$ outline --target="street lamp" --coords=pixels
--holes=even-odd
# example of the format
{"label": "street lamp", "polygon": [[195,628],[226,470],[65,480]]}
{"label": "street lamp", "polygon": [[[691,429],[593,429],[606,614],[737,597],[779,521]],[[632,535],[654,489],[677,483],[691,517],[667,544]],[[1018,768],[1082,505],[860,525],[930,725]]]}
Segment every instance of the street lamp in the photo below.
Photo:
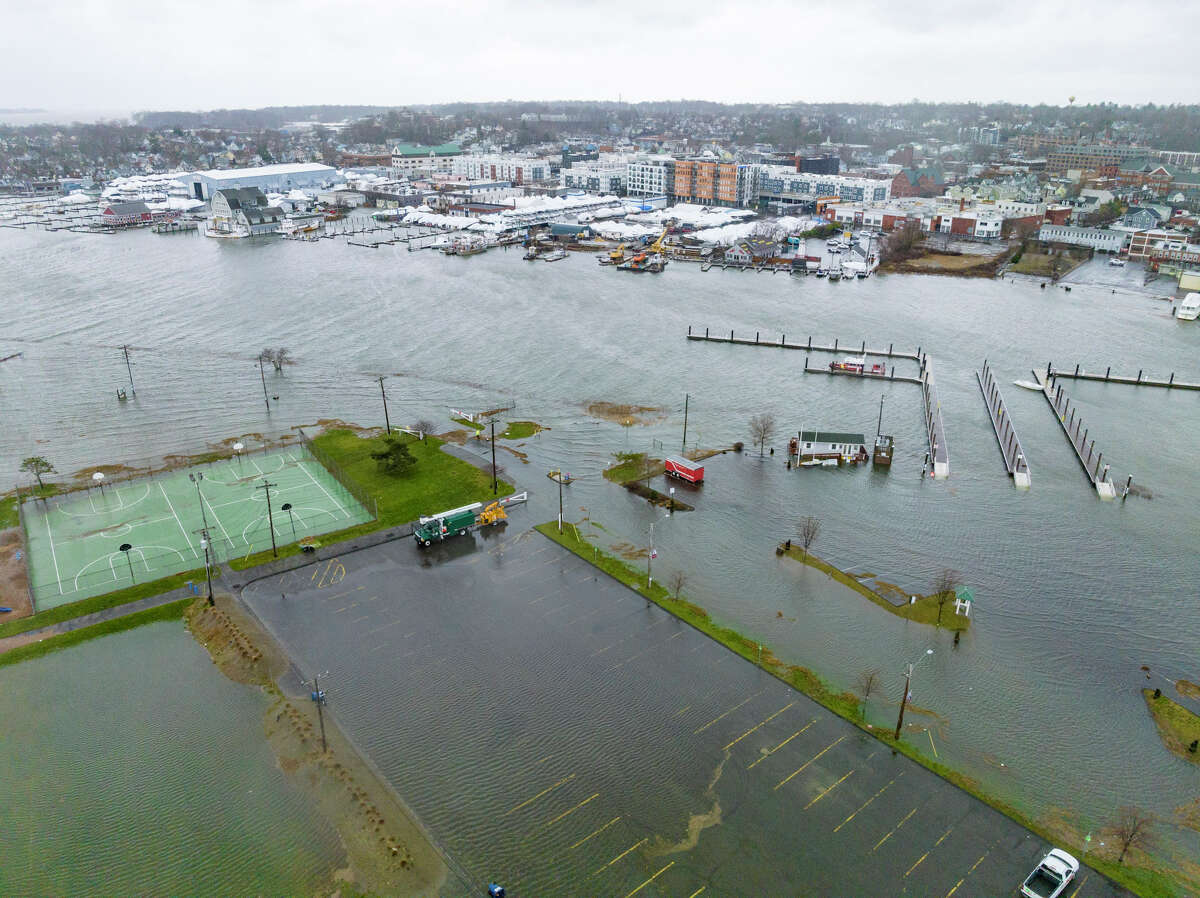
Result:
{"label": "street lamp", "polygon": [[209,540],[207,537],[207,531],[205,531],[205,535],[201,540],[201,546],[205,552],[205,565],[208,595],[207,600],[209,606],[215,605],[212,586],[209,547]]}
{"label": "street lamp", "polygon": [[894,737],[897,742],[900,738],[904,714],[908,698],[911,681],[915,666],[923,659],[933,654],[933,649],[927,649],[924,656],[918,657],[918,661],[907,664],[905,684]]}
{"label": "street lamp", "polygon": [[201,490],[201,483],[204,478],[203,472],[189,473],[189,479],[196,485],[200,507],[202,514],[202,519],[205,531],[208,527],[204,507],[204,502]]}
{"label": "street lamp", "polygon": [[131,583],[134,582],[134,575],[130,556],[130,552],[132,548],[132,545],[128,543],[123,543],[119,546],[119,550],[123,552],[126,556],[131,578]]}

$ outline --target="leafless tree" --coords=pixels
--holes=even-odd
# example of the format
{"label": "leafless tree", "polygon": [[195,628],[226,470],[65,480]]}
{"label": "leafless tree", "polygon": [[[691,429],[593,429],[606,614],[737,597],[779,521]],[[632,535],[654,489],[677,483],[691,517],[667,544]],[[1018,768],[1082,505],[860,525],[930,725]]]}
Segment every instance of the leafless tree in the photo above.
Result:
{"label": "leafless tree", "polygon": [[688,576],[686,572],[682,570],[676,570],[670,577],[668,583],[670,589],[675,599],[679,599],[682,590],[688,581]]}
{"label": "leafless tree", "polygon": [[934,598],[938,605],[938,615],[937,622],[940,626],[944,605],[956,597],[957,590],[963,583],[962,573],[950,568],[943,568],[937,575],[934,581]]}
{"label": "leafless tree", "polygon": [[860,672],[855,681],[855,689],[862,699],[865,713],[865,705],[871,694],[881,687],[881,675],[879,670],[875,668],[871,668]]}
{"label": "leafless tree", "polygon": [[753,443],[760,445],[760,458],[764,453],[765,442],[769,440],[774,436],[776,429],[776,424],[774,416],[769,414],[760,414],[752,417],[749,422],[749,427]]}
{"label": "leafless tree", "polygon": [[891,233],[882,247],[881,255],[885,260],[905,258],[913,253],[923,237],[920,225],[915,221],[907,221],[903,227]]}
{"label": "leafless tree", "polygon": [[1144,849],[1150,846],[1154,839],[1153,827],[1154,819],[1151,815],[1132,806],[1124,806],[1119,809],[1115,818],[1108,828],[1113,838],[1120,846],[1120,852],[1117,861],[1120,865],[1129,849]]}
{"label": "leafless tree", "polygon": [[821,526],[819,520],[810,515],[800,519],[798,526],[799,539],[806,559],[808,551],[818,538]]}
{"label": "leafless tree", "polygon": [[414,429],[420,433],[422,440],[426,435],[431,435],[436,425],[426,419],[422,419],[415,422]]}
{"label": "leafless tree", "polygon": [[273,366],[276,372],[282,372],[283,366],[290,361],[290,352],[286,347],[282,347],[275,349],[268,347],[262,350],[258,358],[260,362],[264,364],[270,362]]}

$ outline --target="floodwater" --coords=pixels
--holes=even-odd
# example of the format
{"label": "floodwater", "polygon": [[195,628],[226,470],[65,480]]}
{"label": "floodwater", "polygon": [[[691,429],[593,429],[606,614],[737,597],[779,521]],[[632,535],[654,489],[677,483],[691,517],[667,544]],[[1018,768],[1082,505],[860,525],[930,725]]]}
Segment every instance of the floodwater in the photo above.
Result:
{"label": "floodwater", "polygon": [[315,811],[314,805],[281,773],[261,728],[266,701],[260,691],[228,681],[177,620],[107,636],[0,670],[0,716],[6,722],[0,748],[0,831],[0,893],[7,895],[76,895],[304,894],[316,891],[345,860],[336,832]]}
{"label": "floodwater", "polygon": [[[719,619],[761,639],[789,662],[807,665],[845,689],[864,668],[878,668],[896,699],[902,665],[934,649],[916,671],[912,699],[942,716],[934,732],[938,756],[1037,816],[1066,807],[1084,829],[1102,824],[1120,804],[1134,804],[1164,815],[1199,793],[1195,767],[1163,750],[1138,690],[1200,675],[1200,579],[1194,446],[1200,443],[1200,393],[1066,383],[1119,485],[1128,474],[1154,497],[1100,503],[1043,398],[1010,384],[1047,363],[1200,380],[1200,327],[1170,318],[1169,307],[1126,282],[1041,289],[1030,279],[995,281],[892,276],[837,283],[672,264],[662,276],[634,277],[579,255],[559,263],[523,262],[517,250],[456,259],[397,247],[358,248],[339,241],[243,242],[138,233],[109,236],[0,230],[0,274],[10,295],[0,354],[25,353],[0,367],[6,425],[0,436],[0,465],[12,472],[25,454],[44,454],[62,470],[192,448],[249,431],[275,435],[325,416],[382,425],[377,374],[386,374],[391,422],[448,421],[450,407],[470,411],[514,404],[511,415],[552,427],[520,446],[530,463],[500,453],[510,478],[535,491],[529,521],[551,519],[559,497],[545,470],[560,467],[579,478],[564,490],[568,518],[593,517],[611,542],[646,545],[653,521],[657,575],[687,570],[687,592]],[[729,454],[709,460],[707,484],[681,496],[698,510],[669,518],[598,476],[614,450],[679,447],[685,394],[690,394],[688,443],[711,447],[748,439],[749,417],[770,411],[780,424],[775,446],[800,427],[871,432],[884,395],[884,429],[898,441],[892,470],[785,470],[781,458]],[[815,551],[841,566],[923,593],[943,565],[961,570],[976,599],[973,628],[955,648],[949,635],[897,619],[846,592],[846,602],[813,601],[793,563],[776,559],[772,550],[809,513],[823,523]],[[924,442],[919,388],[803,373],[803,352],[687,342],[688,326],[743,334],[925,350],[934,360],[952,471],[944,482],[921,478]],[[997,375],[1032,468],[1033,489],[1017,493],[1006,476],[974,374],[987,357]],[[653,426],[625,428],[589,418],[583,407],[590,399],[665,406],[664,419]],[[268,375],[269,414],[253,358],[264,345],[289,346],[298,362],[282,376]],[[121,343],[131,344],[137,399],[118,405],[113,391],[127,381]],[[872,712],[885,719],[895,710],[883,703]]]}

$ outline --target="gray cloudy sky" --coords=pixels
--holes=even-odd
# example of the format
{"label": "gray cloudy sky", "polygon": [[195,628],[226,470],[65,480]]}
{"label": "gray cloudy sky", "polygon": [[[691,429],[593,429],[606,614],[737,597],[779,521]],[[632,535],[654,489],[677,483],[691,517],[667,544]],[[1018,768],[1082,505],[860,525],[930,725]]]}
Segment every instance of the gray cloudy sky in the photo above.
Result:
{"label": "gray cloudy sky", "polygon": [[386,104],[517,99],[706,99],[730,102],[962,100],[1064,103],[1073,94],[1078,102],[1163,103],[1200,101],[1195,55],[1200,27],[1200,1],[1165,0],[1146,6],[1115,0],[1008,2],[969,0],[795,0],[722,0],[596,0],[461,2],[454,0],[202,0],[0,0],[6,35],[0,55],[0,106],[82,110],[183,109],[324,103]]}

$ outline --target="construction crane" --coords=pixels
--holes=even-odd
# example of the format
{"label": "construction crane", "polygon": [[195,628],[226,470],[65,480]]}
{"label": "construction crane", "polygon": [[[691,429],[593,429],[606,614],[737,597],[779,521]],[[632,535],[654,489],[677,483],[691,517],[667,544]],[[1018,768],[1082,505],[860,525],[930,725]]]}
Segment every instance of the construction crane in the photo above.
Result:
{"label": "construction crane", "polygon": [[661,253],[664,248],[663,241],[669,232],[669,228],[665,228],[657,240],[646,248],[646,251],[650,253]]}

